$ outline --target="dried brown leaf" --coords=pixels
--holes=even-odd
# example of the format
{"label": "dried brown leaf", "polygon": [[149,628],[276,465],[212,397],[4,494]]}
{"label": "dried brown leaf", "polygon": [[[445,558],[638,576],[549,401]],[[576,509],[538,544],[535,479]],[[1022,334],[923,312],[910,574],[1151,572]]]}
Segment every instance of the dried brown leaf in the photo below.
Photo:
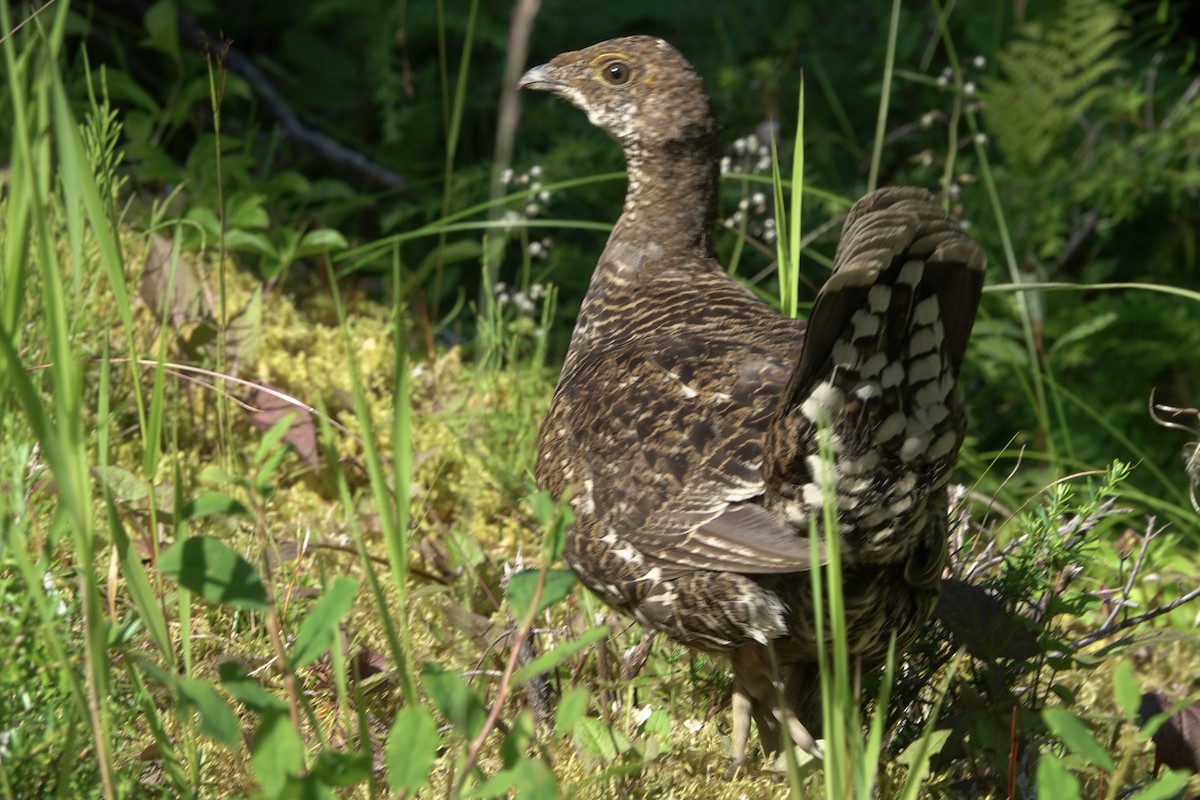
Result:
{"label": "dried brown leaf", "polygon": [[[1171,769],[1182,769],[1200,773],[1200,702],[1196,702],[1172,715],[1155,731],[1152,737],[1155,747],[1156,770],[1162,764]],[[1173,705],[1164,693],[1159,692],[1143,693],[1139,716],[1141,723],[1145,724],[1153,717],[1169,710]]]}
{"label": "dried brown leaf", "polygon": [[314,468],[319,468],[320,463],[315,424],[311,413],[304,407],[288,402],[265,388],[259,388],[247,403],[252,407],[247,412],[248,419],[258,428],[265,431],[271,428],[285,415],[294,414],[288,430],[282,438],[305,462]]}

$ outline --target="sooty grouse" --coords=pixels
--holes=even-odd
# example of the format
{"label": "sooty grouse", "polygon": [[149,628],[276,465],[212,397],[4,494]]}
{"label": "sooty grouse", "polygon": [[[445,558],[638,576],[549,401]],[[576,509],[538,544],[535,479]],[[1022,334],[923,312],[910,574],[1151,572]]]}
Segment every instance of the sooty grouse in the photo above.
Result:
{"label": "sooty grouse", "polygon": [[[537,481],[557,496],[568,494],[577,519],[568,534],[565,558],[588,588],[613,607],[686,645],[731,656],[733,674],[733,758],[743,763],[752,716],[768,753],[779,750],[783,723],[797,743],[812,750],[821,715],[810,579],[810,525],[828,499],[838,511],[850,651],[872,666],[884,658],[892,631],[905,647],[930,617],[947,555],[947,484],[967,424],[955,385],[981,291],[984,255],[923,189],[885,188],[858,201],[846,219],[833,273],[818,295],[807,326],[773,312],[728,276],[714,256],[718,174],[717,122],[699,76],[676,50],[660,39],[634,35],[560,55],[523,75],[519,86],[557,93],[622,144],[629,168],[624,209],[597,264],[539,442]],[[832,453],[832,462],[818,456],[818,428]]]}

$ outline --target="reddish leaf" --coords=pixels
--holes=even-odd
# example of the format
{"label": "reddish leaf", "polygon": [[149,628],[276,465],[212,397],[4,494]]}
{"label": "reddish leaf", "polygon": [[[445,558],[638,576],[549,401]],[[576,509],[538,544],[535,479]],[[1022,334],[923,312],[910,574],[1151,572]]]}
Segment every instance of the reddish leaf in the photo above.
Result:
{"label": "reddish leaf", "polygon": [[287,402],[264,388],[259,388],[248,402],[254,409],[247,412],[249,420],[261,430],[269,430],[284,416],[290,414],[294,415],[288,431],[282,438],[306,463],[315,468],[319,468],[319,458],[314,420],[306,408]]}
{"label": "reddish leaf", "polygon": [[[1182,769],[1200,773],[1200,702],[1196,702],[1174,714],[1159,726],[1152,736],[1156,751],[1156,769],[1162,764],[1171,769]],[[1162,692],[1144,693],[1138,717],[1143,725],[1153,717],[1169,710],[1172,704]]]}
{"label": "reddish leaf", "polygon": [[177,330],[186,324],[198,322],[210,316],[202,280],[191,258],[181,253],[175,255],[173,242],[155,233],[151,240],[139,289],[142,298],[158,317],[166,316],[169,323]]}

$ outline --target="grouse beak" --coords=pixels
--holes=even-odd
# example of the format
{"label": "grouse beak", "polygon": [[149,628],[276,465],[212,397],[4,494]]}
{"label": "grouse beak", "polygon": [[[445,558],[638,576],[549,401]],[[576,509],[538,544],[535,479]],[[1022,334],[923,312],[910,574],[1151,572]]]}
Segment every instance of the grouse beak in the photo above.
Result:
{"label": "grouse beak", "polygon": [[554,91],[562,84],[549,73],[549,64],[542,64],[527,71],[519,80],[517,84],[518,89],[528,88],[539,91]]}

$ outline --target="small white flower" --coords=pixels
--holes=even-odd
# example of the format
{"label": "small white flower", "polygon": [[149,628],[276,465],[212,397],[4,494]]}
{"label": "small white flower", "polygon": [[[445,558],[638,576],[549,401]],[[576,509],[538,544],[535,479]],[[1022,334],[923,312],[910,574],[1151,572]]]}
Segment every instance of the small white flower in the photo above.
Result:
{"label": "small white flower", "polygon": [[750,205],[750,200],[747,198],[743,198],[738,201],[737,207],[739,211],[744,211],[748,209]]}
{"label": "small white flower", "polygon": [[540,241],[533,241],[529,243],[527,251],[529,256],[536,259],[545,257],[546,253],[545,248]]}
{"label": "small white flower", "polygon": [[[529,289],[529,296],[535,300],[540,300],[544,298],[546,293],[545,286],[539,283],[533,283]],[[543,248],[548,248],[548,245],[544,239],[542,243]]]}
{"label": "small white flower", "polygon": [[530,166],[529,175],[534,178],[538,178],[542,177],[543,173],[543,168],[539,165]]}
{"label": "small white flower", "polygon": [[502,171],[501,180],[504,185],[508,185],[512,183],[514,177],[514,173],[511,168],[507,168]]}
{"label": "small white flower", "polygon": [[538,193],[537,197],[540,202],[544,204],[548,203],[551,197],[551,193],[547,190],[544,190]]}
{"label": "small white flower", "polygon": [[922,115],[919,123],[922,128],[929,129],[933,125],[936,115],[931,111]]}
{"label": "small white flower", "polygon": [[945,74],[941,74],[936,80],[937,85],[940,87],[944,87],[948,86],[949,82],[949,78]]}
{"label": "small white flower", "polygon": [[525,208],[525,215],[528,217],[533,217],[537,216],[540,212],[540,206],[536,203],[528,203]]}
{"label": "small white flower", "polygon": [[987,64],[987,60],[986,56],[982,55],[976,55],[972,60],[972,66],[976,68],[981,70],[986,68]]}
{"label": "small white flower", "polygon": [[974,81],[969,81],[964,84],[963,90],[965,94],[969,96],[974,95],[977,91],[977,86]]}
{"label": "small white flower", "polygon": [[974,135],[974,139],[975,143],[982,146],[986,145],[988,142],[988,137],[986,133],[980,132]]}
{"label": "small white flower", "polygon": [[751,202],[757,207],[765,206],[766,200],[765,194],[762,192],[754,192],[751,196]]}
{"label": "small white flower", "polygon": [[723,156],[720,161],[720,172],[723,174],[730,173],[732,166],[732,159],[728,156]]}
{"label": "small white flower", "polygon": [[527,316],[532,315],[536,308],[535,304],[524,292],[519,292],[512,296],[513,303],[519,312]]}
{"label": "small white flower", "polygon": [[961,193],[961,185],[956,182],[952,182],[948,187],[948,192],[949,196],[953,199],[958,199]]}

